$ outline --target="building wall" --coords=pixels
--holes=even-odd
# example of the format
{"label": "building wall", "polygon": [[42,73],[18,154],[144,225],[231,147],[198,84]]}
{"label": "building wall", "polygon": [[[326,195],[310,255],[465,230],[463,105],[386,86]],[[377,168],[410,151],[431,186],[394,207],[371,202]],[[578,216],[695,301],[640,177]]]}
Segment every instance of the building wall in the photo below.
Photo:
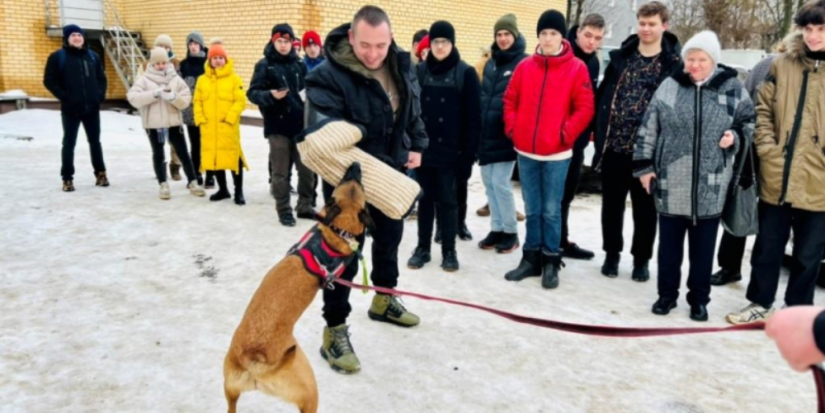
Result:
{"label": "building wall", "polygon": [[[332,29],[348,21],[363,3],[349,0],[334,1],[320,0],[208,0],[170,2],[166,0],[110,0],[116,5],[127,29],[140,32],[150,48],[156,35],[166,33],[172,37],[176,54],[182,58],[186,52],[185,37],[191,30],[199,30],[207,40],[221,36],[239,75],[248,82],[256,62],[260,59],[273,24],[284,21],[290,23],[298,36],[311,29],[318,30],[323,38]],[[466,62],[473,64],[480,58],[482,48],[489,46],[493,40],[493,26],[497,18],[507,13],[515,13],[519,20],[519,27],[528,40],[528,49],[536,45],[535,28],[539,14],[550,7],[564,11],[565,0],[536,1],[501,0],[497,1],[441,0],[430,2],[408,0],[374,1],[390,14],[397,43],[404,48],[410,48],[413,33],[439,19],[449,19],[456,28],[457,46]],[[45,30],[45,6],[42,0],[3,0],[0,6],[0,65],[0,89],[22,89],[33,96],[51,97],[42,85],[43,70],[49,54],[61,47],[61,39],[47,37]],[[126,91],[108,59],[104,57],[110,88],[108,98],[124,98]]]}

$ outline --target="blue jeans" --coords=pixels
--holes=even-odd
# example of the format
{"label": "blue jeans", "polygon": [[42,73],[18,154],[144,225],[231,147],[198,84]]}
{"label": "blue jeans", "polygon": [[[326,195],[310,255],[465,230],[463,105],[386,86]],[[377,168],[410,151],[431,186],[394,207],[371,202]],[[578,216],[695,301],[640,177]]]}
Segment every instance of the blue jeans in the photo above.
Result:
{"label": "blue jeans", "polygon": [[516,210],[511,179],[516,161],[489,164],[481,167],[482,180],[485,187],[488,199],[491,218],[491,226],[493,232],[503,232],[509,234],[517,234],[517,229]]}
{"label": "blue jeans", "polygon": [[531,251],[541,250],[545,253],[558,253],[561,239],[561,203],[564,193],[565,182],[569,167],[570,159],[559,161],[537,161],[519,154],[518,158],[522,191],[525,207],[527,233],[523,249]]}

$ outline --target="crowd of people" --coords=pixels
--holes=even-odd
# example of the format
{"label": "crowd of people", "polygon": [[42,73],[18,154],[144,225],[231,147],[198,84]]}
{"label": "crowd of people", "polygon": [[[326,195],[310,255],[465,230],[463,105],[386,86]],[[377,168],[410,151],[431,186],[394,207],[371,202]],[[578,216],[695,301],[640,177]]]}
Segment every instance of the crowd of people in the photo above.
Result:
{"label": "crowd of people", "polygon": [[[484,60],[472,66],[461,59],[456,30],[449,21],[439,21],[415,33],[410,54],[394,41],[389,16],[378,7],[364,6],[350,22],[329,31],[323,43],[318,33],[308,30],[299,41],[289,23],[275,24],[247,90],[220,38],[207,44],[197,31],[187,36],[187,58],[176,60],[169,35],[158,36],[144,72],[127,93],[129,102],[140,110],[162,199],[171,198],[163,144],[170,143],[170,176],[179,181],[182,167],[190,193],[202,197],[218,183],[212,202],[230,198],[243,206],[243,170],[247,168],[238,127],[248,99],[260,109],[269,146],[271,192],[281,225],[296,226],[296,217],[314,220],[318,177],[301,162],[295,139],[307,128],[332,119],[357,124],[365,136],[356,146],[418,181],[424,193],[417,206],[418,242],[406,266],[418,270],[431,261],[432,243],[441,244],[443,271],[460,270],[456,241],[473,239],[466,225],[467,185],[475,163],[479,164],[488,202],[480,212],[490,215],[490,230],[477,247],[504,255],[522,249],[520,264],[502,276],[511,282],[539,276],[544,289],[557,289],[565,259],[593,259],[595,254],[572,241],[569,217],[587,147],[593,141],[596,149],[593,164],[602,177],[603,276],[617,278],[624,245],[623,228],[628,194],[633,207],[632,280],[647,283],[658,231],[658,298],[650,311],[665,316],[677,306],[687,237],[689,269],[687,301],[691,320],[707,321],[711,287],[740,281],[745,239],[725,233],[719,253],[720,272],[711,273],[720,223],[732,201],[732,185],[758,186],[758,226],[746,307],[725,317],[732,325],[767,320],[773,316],[784,251],[793,230],[793,249],[785,306],[811,306],[825,246],[825,123],[825,101],[819,92],[825,80],[825,0],[810,0],[797,11],[794,32],[741,83],[736,71],[722,64],[722,48],[716,33],[704,30],[683,43],[669,30],[670,14],[665,4],[654,0],[637,7],[638,30],[612,52],[601,82],[598,51],[605,34],[605,18],[592,13],[580,25],[568,28],[564,14],[552,9],[539,16],[535,35],[520,31],[515,14],[504,15],[492,26],[492,45]],[[80,27],[64,27],[64,47],[49,57],[43,83],[61,101],[64,132],[61,173],[64,191],[73,191],[73,151],[81,123],[89,139],[97,186],[109,186],[100,141],[100,107],[107,85],[99,56],[88,49]],[[819,311],[796,309],[777,314],[768,331],[796,367],[825,357],[825,316]],[[324,290],[323,356],[335,371],[353,373],[361,370],[348,333],[349,289]],[[398,254],[405,224],[372,207],[372,283],[394,289],[399,279]],[[372,319],[408,328],[422,322],[393,295],[375,294],[368,314]],[[526,238],[520,243],[512,179],[517,170],[526,214]],[[795,334],[818,346],[792,350],[786,334]],[[297,202],[293,213],[290,180],[293,165],[298,173]],[[353,260],[341,277],[352,281],[359,267]],[[228,191],[225,170],[232,171],[234,195]],[[329,198],[334,187],[324,181],[322,193]],[[746,173],[739,173],[750,159],[757,161]]]}

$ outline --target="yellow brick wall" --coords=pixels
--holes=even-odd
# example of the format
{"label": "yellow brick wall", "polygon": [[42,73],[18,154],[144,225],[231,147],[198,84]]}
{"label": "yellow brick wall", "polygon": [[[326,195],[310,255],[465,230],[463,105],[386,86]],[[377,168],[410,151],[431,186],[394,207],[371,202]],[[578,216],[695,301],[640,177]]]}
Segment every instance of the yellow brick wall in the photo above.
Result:
{"label": "yellow brick wall", "polygon": [[[176,54],[182,58],[186,52],[185,37],[192,30],[201,31],[206,39],[221,36],[240,77],[249,82],[255,64],[261,57],[272,26],[276,23],[286,21],[292,25],[298,36],[311,29],[319,31],[323,38],[332,29],[350,20],[363,1],[293,0],[207,0],[171,2],[167,0],[113,0],[126,27],[141,33],[149,48],[158,34],[165,33],[172,37]],[[538,17],[544,9],[555,8],[564,11],[565,0],[526,1],[508,0],[484,1],[460,0],[395,0],[373,2],[389,13],[397,43],[404,48],[410,48],[413,33],[439,19],[449,20],[456,28],[456,43],[465,61],[473,65],[480,56],[481,50],[493,42],[493,26],[497,18],[507,13],[515,13],[519,20],[519,27],[527,39],[529,50],[536,45],[535,28]],[[43,68],[48,55],[61,46],[61,39],[47,37],[45,33],[45,8],[43,0],[3,0],[0,9],[0,55],[0,89],[22,88],[34,96],[50,96],[42,85]],[[109,98],[125,98],[125,90],[106,57],[107,76],[110,85]]]}

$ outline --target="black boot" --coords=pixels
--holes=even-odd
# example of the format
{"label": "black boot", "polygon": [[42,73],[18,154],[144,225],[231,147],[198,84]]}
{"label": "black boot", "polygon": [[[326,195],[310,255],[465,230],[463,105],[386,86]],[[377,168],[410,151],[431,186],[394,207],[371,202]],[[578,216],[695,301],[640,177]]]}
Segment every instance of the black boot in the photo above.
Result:
{"label": "black boot", "polygon": [[204,184],[204,188],[208,190],[209,189],[213,189],[215,185],[215,178],[214,180],[215,172],[213,171],[207,171],[205,180]]}
{"label": "black boot", "polygon": [[736,282],[741,281],[742,277],[741,272],[735,272],[727,270],[723,268],[719,271],[713,274],[710,282],[712,286],[723,286],[727,284]]}
{"label": "black boot", "polygon": [[650,277],[647,260],[634,260],[634,268],[632,274],[632,280],[639,282],[647,282]]}
{"label": "black boot", "polygon": [[539,250],[533,251],[523,250],[523,256],[517,268],[509,272],[505,275],[505,279],[509,281],[520,281],[529,277],[537,277],[542,275],[541,251]]}
{"label": "black boot", "polygon": [[454,250],[444,251],[443,253],[442,269],[447,272],[454,272],[459,270],[459,264],[456,251]]}
{"label": "black boot", "polygon": [[591,251],[584,249],[580,247],[575,243],[568,242],[563,248],[562,253],[564,257],[574,259],[585,260],[589,260],[594,258],[595,254]]}
{"label": "black boot", "polygon": [[561,255],[557,253],[546,254],[548,253],[542,253],[543,268],[542,283],[542,287],[546,289],[554,289],[558,287],[559,283],[559,279],[558,274],[561,268],[564,264],[561,259]]}
{"label": "black boot", "polygon": [[520,245],[518,234],[512,234],[504,233],[501,238],[499,243],[496,246],[496,252],[502,254],[507,254],[517,249]]}
{"label": "black boot", "polygon": [[234,194],[234,198],[235,204],[240,206],[245,205],[245,200],[243,192],[243,170],[240,168],[238,174],[232,173],[235,193]]}
{"label": "black boot", "polygon": [[608,252],[603,265],[601,269],[601,273],[605,276],[610,278],[614,278],[618,277],[618,273],[620,258],[620,254],[616,253]]}
{"label": "black boot", "polygon": [[504,233],[499,231],[491,231],[484,239],[480,241],[478,245],[480,249],[488,250],[493,249],[497,246],[501,239]]}
{"label": "black boot", "polygon": [[466,225],[466,224],[462,223],[459,227],[457,232],[458,238],[464,241],[469,241],[473,239],[472,235]]}
{"label": "black boot", "polygon": [[225,171],[215,171],[215,175],[214,175],[219,187],[219,191],[209,197],[210,201],[222,201],[220,200],[231,198],[231,196],[227,188],[227,185]]}
{"label": "black boot", "polygon": [[431,261],[431,257],[429,248],[417,247],[414,251],[412,257],[408,261],[407,266],[411,269],[420,269],[427,263]]}
{"label": "black boot", "polygon": [[654,304],[652,307],[652,313],[658,315],[665,315],[669,314],[671,310],[675,309],[677,306],[677,300],[671,300],[660,297]]}

